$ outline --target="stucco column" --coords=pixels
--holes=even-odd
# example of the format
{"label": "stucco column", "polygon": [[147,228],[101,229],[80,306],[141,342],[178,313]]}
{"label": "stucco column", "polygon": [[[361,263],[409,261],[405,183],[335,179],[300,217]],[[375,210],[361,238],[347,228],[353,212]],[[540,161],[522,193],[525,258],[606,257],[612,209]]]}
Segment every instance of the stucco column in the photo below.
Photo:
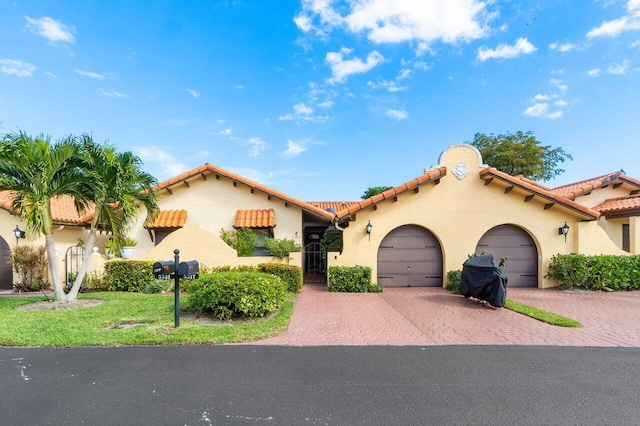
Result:
{"label": "stucco column", "polygon": [[629,246],[631,254],[639,254],[640,246],[640,217],[629,217],[629,230],[630,246]]}

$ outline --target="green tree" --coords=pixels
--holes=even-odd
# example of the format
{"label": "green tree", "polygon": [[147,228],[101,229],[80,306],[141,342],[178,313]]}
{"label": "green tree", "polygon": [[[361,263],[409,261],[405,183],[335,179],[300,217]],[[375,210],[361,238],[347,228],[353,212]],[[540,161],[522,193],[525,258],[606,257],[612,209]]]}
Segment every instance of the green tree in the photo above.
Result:
{"label": "green tree", "polygon": [[365,191],[361,197],[363,200],[374,196],[393,188],[392,186],[379,186],[375,187],[370,187]]}
{"label": "green tree", "polygon": [[145,208],[148,220],[153,220],[158,213],[158,194],[154,187],[158,182],[155,178],[142,170],[142,163],[139,158],[130,152],[117,152],[113,146],[96,144],[90,135],[84,134],[79,138],[83,169],[91,184],[85,186],[84,198],[90,201],[93,208],[93,215],[84,256],[73,286],[66,298],[70,301],[75,300],[86,273],[94,245],[98,228],[105,228],[111,231],[116,245],[115,250],[119,249],[119,243],[138,217],[140,206]]}
{"label": "green tree", "polygon": [[560,147],[542,146],[531,131],[526,132],[518,131],[514,134],[509,133],[497,135],[477,133],[470,144],[478,148],[482,155],[483,161],[493,167],[511,175],[522,175],[530,179],[538,181],[548,181],[566,171],[558,166],[562,163],[566,160],[572,160],[572,156]]}
{"label": "green tree", "polygon": [[66,295],[63,290],[58,270],[56,255],[51,206],[51,200],[56,197],[66,195],[73,197],[77,211],[84,211],[85,206],[83,190],[88,183],[86,174],[82,172],[79,156],[79,146],[73,138],[67,137],[53,144],[48,136],[40,135],[34,138],[22,132],[3,135],[0,151],[0,190],[7,190],[13,192],[12,207],[25,221],[28,234],[36,235],[44,234],[49,269],[53,283],[56,301],[67,301]]}

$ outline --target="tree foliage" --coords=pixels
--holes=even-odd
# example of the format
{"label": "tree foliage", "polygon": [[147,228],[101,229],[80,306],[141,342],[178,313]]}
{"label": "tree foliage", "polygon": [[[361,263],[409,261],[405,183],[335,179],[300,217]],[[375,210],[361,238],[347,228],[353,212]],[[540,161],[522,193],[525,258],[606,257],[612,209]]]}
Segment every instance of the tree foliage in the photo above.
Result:
{"label": "tree foliage", "polygon": [[518,131],[514,134],[509,133],[497,135],[477,133],[470,144],[478,148],[481,153],[484,162],[497,169],[511,175],[522,175],[527,178],[538,181],[548,181],[566,171],[558,166],[562,163],[566,160],[572,160],[572,156],[560,147],[553,148],[541,144],[531,131],[526,132]]}
{"label": "tree foliage", "polygon": [[249,228],[245,228],[229,231],[221,229],[220,234],[221,239],[228,245],[237,251],[237,255],[240,257],[248,257],[252,255],[257,246],[257,236],[255,232]]}
{"label": "tree foliage", "polygon": [[374,196],[393,188],[392,186],[379,186],[375,187],[370,187],[365,191],[361,197],[363,200]]}

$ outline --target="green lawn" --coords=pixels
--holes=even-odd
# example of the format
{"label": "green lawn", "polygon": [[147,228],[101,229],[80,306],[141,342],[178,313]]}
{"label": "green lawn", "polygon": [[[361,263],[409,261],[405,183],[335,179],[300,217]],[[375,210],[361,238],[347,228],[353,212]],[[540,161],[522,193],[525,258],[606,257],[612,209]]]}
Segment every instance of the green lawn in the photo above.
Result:
{"label": "green lawn", "polygon": [[[93,346],[210,344],[254,341],[277,335],[286,330],[296,298],[296,294],[289,294],[285,303],[278,313],[269,318],[248,322],[230,322],[223,325],[199,325],[182,318],[179,329],[174,327],[174,297],[165,295],[115,292],[81,294],[80,299],[99,299],[105,302],[99,306],[60,310],[28,311],[16,310],[17,306],[44,300],[44,297],[0,297],[0,346],[41,346],[64,347]],[[124,324],[144,324],[136,327],[115,329],[113,326]],[[183,310],[188,307],[188,296],[181,296],[181,306]]]}

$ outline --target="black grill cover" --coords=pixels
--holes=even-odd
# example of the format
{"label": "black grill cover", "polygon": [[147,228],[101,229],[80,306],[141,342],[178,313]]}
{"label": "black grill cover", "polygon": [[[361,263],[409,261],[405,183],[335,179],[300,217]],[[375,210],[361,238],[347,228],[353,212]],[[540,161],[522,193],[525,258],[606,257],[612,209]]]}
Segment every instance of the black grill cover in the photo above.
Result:
{"label": "black grill cover", "polygon": [[504,306],[506,295],[507,277],[500,267],[498,267],[492,254],[489,254],[471,258],[464,262],[463,267],[460,286],[461,293],[466,297],[473,297],[486,302],[495,307],[500,307]]}

